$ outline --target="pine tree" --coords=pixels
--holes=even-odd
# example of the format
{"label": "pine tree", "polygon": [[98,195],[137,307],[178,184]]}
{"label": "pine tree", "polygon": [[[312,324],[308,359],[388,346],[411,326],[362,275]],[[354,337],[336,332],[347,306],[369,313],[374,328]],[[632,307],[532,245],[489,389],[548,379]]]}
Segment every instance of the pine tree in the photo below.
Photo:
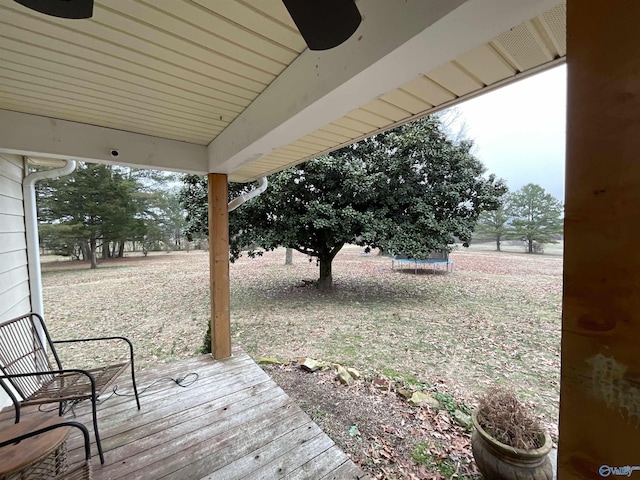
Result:
{"label": "pine tree", "polygon": [[514,237],[526,242],[528,253],[535,253],[537,248],[546,243],[557,243],[560,235],[563,230],[563,222],[562,218],[563,208],[562,203],[537,184],[527,184],[511,196],[511,211],[513,218],[511,225]]}

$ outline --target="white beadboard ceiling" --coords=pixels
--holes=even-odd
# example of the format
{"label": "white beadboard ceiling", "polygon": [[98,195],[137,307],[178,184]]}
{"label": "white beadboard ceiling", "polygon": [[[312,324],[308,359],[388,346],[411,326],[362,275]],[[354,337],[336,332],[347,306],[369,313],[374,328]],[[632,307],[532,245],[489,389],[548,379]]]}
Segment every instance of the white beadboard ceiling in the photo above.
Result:
{"label": "white beadboard ceiling", "polygon": [[[0,0],[0,109],[215,148],[225,137],[215,140],[227,128],[278,79],[307,48],[280,0],[96,0],[93,19],[70,21],[42,15],[9,0]],[[401,85],[367,100],[348,113],[336,115],[320,127],[281,143],[277,142],[259,154],[221,170],[236,181],[248,181],[416,118],[563,61],[566,54],[565,3],[551,2],[552,8],[511,28]],[[358,2],[366,25],[368,3],[382,0],[362,0]],[[439,2],[421,0],[426,8]],[[177,158],[173,169],[182,169]],[[216,171],[215,164],[209,164],[208,171]],[[488,7],[497,2],[484,0]]]}

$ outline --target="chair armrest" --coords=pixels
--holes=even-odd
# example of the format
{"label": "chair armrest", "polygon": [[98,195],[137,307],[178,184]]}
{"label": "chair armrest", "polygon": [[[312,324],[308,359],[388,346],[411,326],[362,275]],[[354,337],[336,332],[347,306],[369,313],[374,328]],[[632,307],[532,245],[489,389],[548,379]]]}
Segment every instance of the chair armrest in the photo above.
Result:
{"label": "chair armrest", "polygon": [[132,343],[127,337],[119,336],[108,336],[106,337],[96,337],[90,338],[72,339],[56,340],[52,340],[52,343],[66,343],[87,342],[95,341],[114,340],[122,340],[126,342],[132,347]]}
{"label": "chair armrest", "polygon": [[99,337],[78,339],[52,340],[53,345],[54,344],[74,343],[91,342],[111,340],[122,340],[128,344],[131,361],[133,361],[134,352],[132,342],[128,338],[121,336],[108,336],[106,337]]}
{"label": "chair armrest", "polygon": [[111,340],[123,340],[129,345],[132,356],[133,356],[133,345],[131,341],[127,338],[122,336],[109,336],[105,337],[98,337],[90,338],[74,339],[56,340],[52,340],[52,343],[56,344],[59,343],[70,343],[89,342]]}
{"label": "chair armrest", "polygon": [[84,438],[85,458],[87,461],[91,458],[89,435],[87,428],[83,424],[72,421],[63,421],[58,423],[34,430],[7,440],[0,442],[0,448],[17,443],[21,441],[52,430],[61,427],[75,427],[81,430]]}

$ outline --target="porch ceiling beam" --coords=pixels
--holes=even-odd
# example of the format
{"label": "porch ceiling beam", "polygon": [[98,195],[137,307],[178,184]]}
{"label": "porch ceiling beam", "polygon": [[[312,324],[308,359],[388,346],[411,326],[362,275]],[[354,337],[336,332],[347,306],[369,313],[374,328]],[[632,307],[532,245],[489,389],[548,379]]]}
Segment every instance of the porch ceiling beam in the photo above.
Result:
{"label": "porch ceiling beam", "polygon": [[[78,160],[92,162],[125,165],[140,168],[150,168],[204,174],[208,169],[207,151],[205,146],[102,127],[0,109],[0,151],[28,156]],[[112,149],[120,153],[116,156],[111,156]]]}
{"label": "porch ceiling beam", "polygon": [[347,42],[331,50],[320,52],[306,50],[223,132],[208,147],[210,172],[231,174],[235,170],[322,127],[351,111],[441,65],[558,4],[560,0],[430,0],[406,0],[400,9],[397,3],[384,0],[372,0],[357,3],[364,18],[361,26]]}

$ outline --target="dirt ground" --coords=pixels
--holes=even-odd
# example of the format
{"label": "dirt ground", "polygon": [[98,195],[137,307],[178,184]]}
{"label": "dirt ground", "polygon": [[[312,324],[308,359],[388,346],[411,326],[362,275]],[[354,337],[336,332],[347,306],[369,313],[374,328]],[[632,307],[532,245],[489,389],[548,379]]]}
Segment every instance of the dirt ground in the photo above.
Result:
{"label": "dirt ground", "polygon": [[[313,419],[340,447],[356,463],[374,479],[471,479],[480,478],[472,456],[469,431],[456,423],[446,408],[434,409],[427,406],[417,407],[411,406],[406,399],[398,395],[393,384],[378,388],[368,379],[357,381],[351,386],[345,386],[336,381],[333,372],[308,373],[294,366],[270,366],[265,369],[274,379]],[[384,381],[377,377],[376,382]]]}
{"label": "dirt ground", "polygon": [[[254,358],[275,357],[289,363],[305,356],[358,369],[364,377],[349,387],[337,383],[332,372],[307,373],[294,366],[267,366],[263,367],[342,448],[374,478],[405,479],[477,478],[470,452],[469,434],[452,419],[452,409],[472,407],[478,393],[491,384],[509,385],[534,408],[556,437],[560,354],[560,305],[562,281],[562,257],[558,255],[533,256],[520,253],[497,253],[485,250],[453,252],[454,272],[426,269],[392,269],[390,259],[364,254],[360,248],[348,247],[334,261],[335,291],[327,296],[308,284],[318,272],[314,261],[296,253],[293,266],[284,266],[284,249],[268,253],[257,259],[243,258],[231,265],[232,299],[232,340]],[[46,319],[55,338],[114,334],[127,336],[135,342],[139,369],[193,355],[200,349],[209,314],[208,283],[208,255],[203,251],[128,257],[106,262],[91,272],[84,263],[66,261],[44,263],[43,278]],[[411,406],[394,391],[396,387],[435,393],[445,399],[441,410]],[[87,352],[66,352],[68,359],[87,357]],[[372,382],[390,382],[382,389],[374,387]]]}

